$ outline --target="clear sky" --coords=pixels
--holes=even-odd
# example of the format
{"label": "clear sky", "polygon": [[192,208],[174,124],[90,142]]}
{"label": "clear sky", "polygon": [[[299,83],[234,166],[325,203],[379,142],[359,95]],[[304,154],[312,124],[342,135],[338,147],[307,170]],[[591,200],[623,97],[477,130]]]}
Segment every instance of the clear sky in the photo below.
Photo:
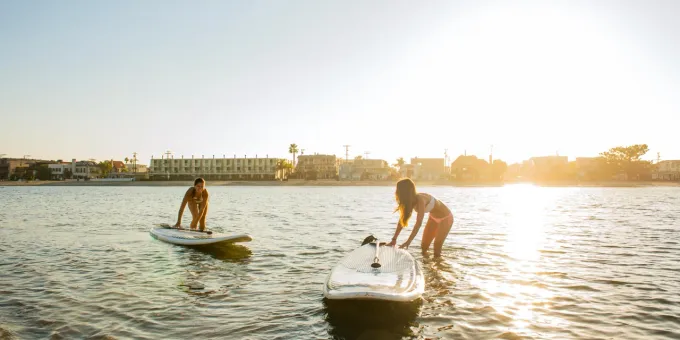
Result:
{"label": "clear sky", "polygon": [[169,149],[178,157],[223,155],[289,157],[288,144],[295,143],[307,153],[344,154],[343,144],[349,144],[351,157],[370,151],[370,158],[442,157],[446,147],[452,159],[465,151],[485,158],[494,144],[494,156],[512,162],[543,155],[594,156],[612,146],[645,143],[651,146],[647,158],[680,159],[680,1],[315,1],[16,1],[0,0],[0,155],[54,159],[122,159],[136,151],[145,163]]}

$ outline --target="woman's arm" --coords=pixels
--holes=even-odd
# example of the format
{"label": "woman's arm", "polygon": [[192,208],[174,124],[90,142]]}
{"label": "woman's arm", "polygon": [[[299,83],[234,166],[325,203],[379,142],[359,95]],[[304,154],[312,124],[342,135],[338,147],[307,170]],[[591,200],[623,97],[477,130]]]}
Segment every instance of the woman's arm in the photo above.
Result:
{"label": "woman's arm", "polygon": [[181,225],[181,221],[183,213],[183,212],[188,201],[188,191],[186,192],[184,196],[178,213],[178,218],[175,227],[180,227]]}
{"label": "woman's arm", "polygon": [[386,246],[394,246],[396,243],[398,236],[403,228],[401,225],[401,221],[398,221],[394,235],[390,243],[386,244]]}
{"label": "woman's arm", "polygon": [[418,214],[417,215],[417,219],[412,232],[411,233],[407,241],[400,246],[400,248],[408,248],[408,247],[417,234],[424,218],[424,214],[425,205],[421,199],[419,198],[417,201],[417,205],[418,209],[417,210]]}

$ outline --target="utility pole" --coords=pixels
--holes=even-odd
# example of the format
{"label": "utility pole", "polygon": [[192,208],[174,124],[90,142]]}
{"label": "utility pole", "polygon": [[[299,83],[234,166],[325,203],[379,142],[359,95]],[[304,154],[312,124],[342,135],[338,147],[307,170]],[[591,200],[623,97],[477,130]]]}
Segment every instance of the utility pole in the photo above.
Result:
{"label": "utility pole", "polygon": [[370,151],[365,151],[364,153],[365,159],[368,159],[368,155],[370,155]]}
{"label": "utility pole", "polygon": [[490,148],[489,163],[489,164],[493,164],[493,145],[491,145]]}
{"label": "utility pole", "polygon": [[[166,168],[167,180],[170,180],[170,174],[169,176],[170,170],[169,172],[171,164],[169,160],[171,155],[173,154],[173,152],[169,150],[166,150],[165,154],[166,156],[166,164],[167,164]],[[202,168],[202,163],[201,166]]]}
{"label": "utility pole", "polygon": [[448,164],[449,166],[448,159],[448,149],[445,149],[444,154],[445,158],[444,156],[445,166],[445,170],[448,174]]}
{"label": "utility pole", "polygon": [[343,146],[346,150],[346,161],[348,161],[348,152],[350,145],[343,145]]}

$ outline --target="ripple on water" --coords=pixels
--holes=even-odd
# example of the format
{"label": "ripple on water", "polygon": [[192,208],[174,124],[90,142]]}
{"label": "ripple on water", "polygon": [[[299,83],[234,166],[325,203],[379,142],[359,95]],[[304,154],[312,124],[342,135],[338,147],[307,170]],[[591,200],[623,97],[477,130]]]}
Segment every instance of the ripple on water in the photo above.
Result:
{"label": "ripple on water", "polygon": [[279,338],[389,339],[410,338],[465,339],[497,338],[508,339],[610,339],[615,338],[680,339],[680,300],[676,294],[680,285],[680,252],[678,230],[680,188],[578,188],[537,188],[524,185],[498,188],[423,187],[418,189],[435,195],[451,207],[456,219],[440,260],[420,255],[420,234],[409,249],[422,264],[427,286],[423,298],[413,303],[336,303],[322,299],[321,285],[332,266],[370,234],[389,239],[394,231],[393,188],[384,187],[338,188],[311,187],[214,187],[209,226],[219,232],[246,232],[254,236],[253,242],[217,247],[185,247],[169,245],[148,236],[149,226],[174,220],[182,187],[2,187],[0,224],[0,339],[48,338],[137,339],[180,338]]}

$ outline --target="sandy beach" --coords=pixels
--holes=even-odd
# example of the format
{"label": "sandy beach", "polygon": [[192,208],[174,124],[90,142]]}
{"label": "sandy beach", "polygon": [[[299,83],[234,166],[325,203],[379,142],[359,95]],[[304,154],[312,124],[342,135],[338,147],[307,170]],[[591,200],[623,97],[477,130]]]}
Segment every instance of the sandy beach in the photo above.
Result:
{"label": "sandy beach", "polygon": [[[507,185],[530,184],[545,187],[649,187],[653,186],[672,187],[680,186],[680,182],[660,181],[595,181],[589,182],[567,181],[561,181],[540,183],[520,182],[488,183],[477,183],[442,181],[416,181],[417,186],[442,186],[465,187],[499,187]],[[288,181],[207,181],[209,186],[391,186],[395,185],[396,181],[352,181],[318,180],[311,181],[299,180],[292,180]],[[81,181],[31,181],[27,182],[9,181],[0,181],[0,186],[166,186],[190,186],[194,183],[190,181],[137,181],[125,182]]]}

